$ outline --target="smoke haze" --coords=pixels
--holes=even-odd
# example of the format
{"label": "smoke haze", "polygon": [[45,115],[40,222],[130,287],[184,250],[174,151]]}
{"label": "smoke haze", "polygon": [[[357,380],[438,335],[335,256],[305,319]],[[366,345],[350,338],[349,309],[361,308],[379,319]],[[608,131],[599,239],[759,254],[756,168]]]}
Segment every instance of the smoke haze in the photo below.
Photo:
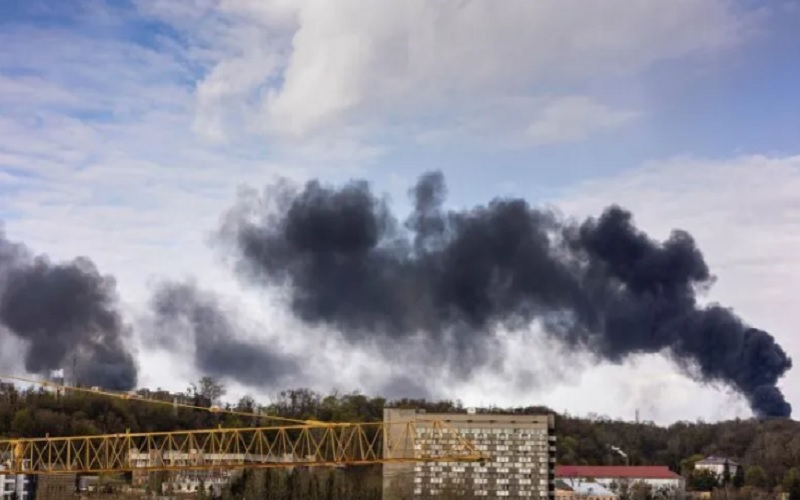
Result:
{"label": "smoke haze", "polygon": [[23,245],[11,242],[0,232],[0,321],[7,331],[25,341],[24,365],[28,372],[46,375],[52,370],[67,369],[81,385],[99,385],[110,389],[125,390],[135,387],[137,380],[137,367],[127,345],[129,333],[118,310],[115,280],[111,277],[101,274],[89,259],[82,257],[63,263],[53,263],[45,256],[35,256]]}
{"label": "smoke haze", "polygon": [[524,328],[534,321],[541,323],[549,336],[617,364],[633,354],[667,351],[677,364],[702,381],[728,384],[745,396],[758,416],[789,416],[791,408],[776,385],[793,363],[769,333],[748,326],[730,310],[719,305],[699,306],[695,293],[710,286],[714,278],[690,234],[675,230],[665,242],[656,242],[635,227],[631,214],[619,206],[608,207],[600,216],[580,222],[564,218],[553,211],[535,208],[522,199],[496,199],[486,205],[460,211],[445,210],[446,187],[441,173],[424,174],[410,193],[415,209],[403,224],[391,213],[385,201],[373,194],[365,181],[332,188],[314,180],[301,188],[282,182],[267,188],[262,197],[243,197],[227,216],[219,235],[236,252],[238,273],[253,284],[288,287],[291,307],[296,316],[307,323],[332,325],[350,342],[401,340],[424,334],[429,352],[454,373],[466,376],[492,359],[495,327]]}
{"label": "smoke haze", "polygon": [[231,377],[248,385],[260,387],[277,385],[285,379],[300,376],[300,366],[293,357],[266,345],[245,341],[240,338],[240,330],[228,312],[224,311],[218,300],[213,294],[199,290],[196,286],[190,283],[169,283],[161,284],[152,299],[151,308],[155,315],[155,326],[156,340],[163,346],[176,349],[188,343],[193,346],[195,367],[203,373],[219,377]]}

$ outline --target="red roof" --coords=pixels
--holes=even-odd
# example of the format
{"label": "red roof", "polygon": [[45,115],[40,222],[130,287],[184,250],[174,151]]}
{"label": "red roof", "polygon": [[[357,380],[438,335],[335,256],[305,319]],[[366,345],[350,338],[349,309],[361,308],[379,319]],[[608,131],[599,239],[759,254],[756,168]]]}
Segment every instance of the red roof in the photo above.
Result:
{"label": "red roof", "polygon": [[666,466],[590,466],[568,465],[557,465],[555,473],[557,477],[568,478],[585,478],[589,477],[594,478],[630,478],[653,479],[677,479],[681,477]]}

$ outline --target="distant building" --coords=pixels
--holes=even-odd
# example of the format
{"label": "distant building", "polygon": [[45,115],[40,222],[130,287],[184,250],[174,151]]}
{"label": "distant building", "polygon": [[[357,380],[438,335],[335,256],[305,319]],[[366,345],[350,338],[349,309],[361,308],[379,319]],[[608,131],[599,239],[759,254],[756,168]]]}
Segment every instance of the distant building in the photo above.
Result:
{"label": "distant building", "polygon": [[685,481],[682,477],[665,466],[593,466],[559,465],[556,469],[555,474],[557,479],[569,485],[585,482],[596,482],[615,493],[619,494],[621,490],[632,487],[637,484],[647,485],[654,491],[677,491],[681,492],[685,490]]}
{"label": "distant building", "polygon": [[555,494],[557,500],[616,500],[619,496],[598,482],[576,480],[568,484],[561,480],[557,480]]}
{"label": "distant building", "polygon": [[[194,449],[189,452],[170,451],[160,452],[153,451],[149,453],[132,450],[129,454],[129,459],[132,470],[132,486],[139,488],[146,486],[149,480],[151,471],[146,468],[160,468],[171,469],[183,467],[188,468],[184,470],[171,471],[163,484],[164,490],[174,493],[193,493],[199,491],[202,486],[206,491],[219,494],[226,483],[238,473],[230,466],[244,466],[248,464],[255,464],[293,462],[302,461],[302,458],[293,458],[289,455],[278,456],[234,453],[225,454],[217,453],[204,453]],[[193,470],[188,467],[203,467]]]}
{"label": "distant building", "polygon": [[[477,414],[473,412],[462,414],[429,414],[411,409],[388,409],[384,410],[384,423],[411,422],[417,433],[417,440],[409,441],[402,447],[394,448],[391,454],[384,449],[385,458],[413,458],[420,449],[442,450],[455,440],[455,435],[448,432],[432,438],[428,430],[434,421],[440,421],[489,457],[486,461],[471,463],[460,462],[390,463],[383,465],[383,499],[390,500],[397,498],[435,498],[454,492],[463,492],[489,498],[527,498],[552,499],[555,495],[555,479],[554,474],[555,454],[554,415]],[[391,440],[392,427],[387,431]]]}
{"label": "distant building", "polygon": [[32,475],[16,474],[4,474],[9,468],[5,465],[0,465],[0,500],[32,500],[34,496],[35,483]]}
{"label": "distant building", "polygon": [[720,479],[724,476],[725,467],[727,462],[731,479],[735,476],[740,465],[732,460],[722,457],[710,456],[695,463],[695,470],[708,470],[715,473]]}
{"label": "distant building", "polygon": [[65,378],[61,375],[52,375],[48,377],[47,382],[54,385],[45,385],[44,390],[49,393],[59,396],[63,396],[66,392],[65,385]]}
{"label": "distant building", "polygon": [[78,480],[77,474],[71,473],[54,473],[52,474],[45,474],[37,476],[35,498],[37,500],[62,500],[72,498],[77,490]]}
{"label": "distant building", "polygon": [[193,402],[191,397],[184,393],[173,393],[159,388],[155,390],[152,390],[144,388],[131,393],[131,395],[144,399],[183,404],[190,404]]}

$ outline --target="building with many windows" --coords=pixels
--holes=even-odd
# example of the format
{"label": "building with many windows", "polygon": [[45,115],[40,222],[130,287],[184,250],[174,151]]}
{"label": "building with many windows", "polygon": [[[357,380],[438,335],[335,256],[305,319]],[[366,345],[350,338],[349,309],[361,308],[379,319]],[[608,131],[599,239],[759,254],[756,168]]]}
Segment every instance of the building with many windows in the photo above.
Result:
{"label": "building with many windows", "polygon": [[462,414],[428,414],[414,410],[396,409],[384,409],[384,420],[387,424],[412,421],[417,432],[417,439],[403,447],[392,448],[391,453],[395,459],[413,457],[415,451],[445,449],[456,436],[446,434],[436,437],[425,429],[435,421],[441,421],[450,429],[473,444],[480,451],[488,456],[483,462],[455,462],[393,463],[385,464],[383,470],[384,499],[403,498],[433,498],[454,495],[472,497],[519,499],[526,498],[554,498],[555,482],[554,472],[555,454],[554,415],[477,414],[473,412]]}
{"label": "building with many windows", "polygon": [[34,488],[35,484],[31,475],[17,474],[13,474],[7,473],[7,466],[0,464],[0,500],[28,500],[34,498]]}

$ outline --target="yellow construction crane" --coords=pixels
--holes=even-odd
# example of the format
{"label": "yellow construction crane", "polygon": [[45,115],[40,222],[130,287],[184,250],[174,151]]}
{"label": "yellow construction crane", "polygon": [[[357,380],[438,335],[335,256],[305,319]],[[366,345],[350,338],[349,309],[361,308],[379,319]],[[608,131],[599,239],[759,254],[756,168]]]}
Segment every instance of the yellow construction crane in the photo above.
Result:
{"label": "yellow construction crane", "polygon": [[412,462],[454,462],[477,461],[485,458],[472,444],[442,421],[407,422],[346,423],[310,421],[147,399],[131,394],[72,387],[17,377],[1,376],[7,379],[54,387],[62,390],[79,391],[154,404],[176,405],[197,410],[230,413],[242,416],[287,421],[285,425],[242,428],[224,428],[184,431],[144,433],[127,433],[86,436],[0,439],[0,462],[5,462],[7,472],[24,474],[97,473],[132,471],[189,470],[354,465]]}

